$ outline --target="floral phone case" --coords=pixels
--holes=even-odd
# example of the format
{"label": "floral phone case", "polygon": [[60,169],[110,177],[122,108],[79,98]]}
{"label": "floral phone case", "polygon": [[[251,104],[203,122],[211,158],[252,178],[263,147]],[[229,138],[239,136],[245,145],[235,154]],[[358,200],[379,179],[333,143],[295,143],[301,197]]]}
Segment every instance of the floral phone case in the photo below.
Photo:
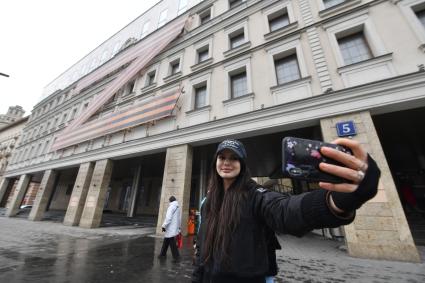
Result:
{"label": "floral phone case", "polygon": [[322,162],[343,166],[341,163],[321,155],[320,150],[321,146],[328,146],[349,154],[352,154],[351,150],[343,146],[334,144],[326,143],[321,141],[304,139],[291,137],[287,137],[282,140],[282,169],[284,176],[313,182],[318,182],[320,181],[334,183],[350,183],[351,181],[345,179],[334,175],[323,172],[319,168],[319,164]]}

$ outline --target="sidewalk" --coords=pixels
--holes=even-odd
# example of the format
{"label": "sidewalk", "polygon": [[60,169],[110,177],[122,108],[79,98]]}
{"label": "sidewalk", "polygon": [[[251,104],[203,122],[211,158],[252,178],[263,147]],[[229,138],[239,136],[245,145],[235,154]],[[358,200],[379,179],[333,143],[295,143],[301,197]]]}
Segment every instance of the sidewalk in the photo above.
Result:
{"label": "sidewalk", "polygon": [[[24,219],[0,217],[0,282],[121,282],[164,282],[169,283],[189,282],[192,269],[192,237],[184,238],[184,246],[181,251],[182,261],[173,264],[170,250],[166,260],[157,260],[162,243],[162,238],[153,236],[154,228],[113,227],[94,229],[86,229],[65,226],[59,223],[45,222],[34,222]],[[275,282],[425,282],[425,263],[411,263],[369,260],[349,257],[345,252],[338,249],[340,243],[324,239],[315,235],[309,235],[300,239],[288,236],[279,237],[283,248],[277,255],[280,272]],[[424,260],[425,250],[422,246],[421,251]]]}

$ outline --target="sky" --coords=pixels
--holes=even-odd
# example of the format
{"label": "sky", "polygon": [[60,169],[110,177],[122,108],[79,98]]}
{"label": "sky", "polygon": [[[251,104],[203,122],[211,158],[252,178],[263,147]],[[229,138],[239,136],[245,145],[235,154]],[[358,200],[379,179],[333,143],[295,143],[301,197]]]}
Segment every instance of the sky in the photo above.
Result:
{"label": "sky", "polygon": [[0,72],[9,75],[9,77],[0,76],[0,114],[5,114],[9,106],[20,105],[26,110],[25,116],[29,115],[34,105],[40,101],[43,89],[47,85],[67,69],[111,36],[161,0],[75,0],[71,1],[59,0],[14,0],[12,1],[2,1],[0,8]]}

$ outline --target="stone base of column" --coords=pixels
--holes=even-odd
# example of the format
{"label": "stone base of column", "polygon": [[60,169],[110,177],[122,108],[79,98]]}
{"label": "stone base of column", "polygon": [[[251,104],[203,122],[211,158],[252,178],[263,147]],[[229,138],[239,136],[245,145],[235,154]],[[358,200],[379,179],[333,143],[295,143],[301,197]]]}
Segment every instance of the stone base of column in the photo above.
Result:
{"label": "stone base of column", "polygon": [[44,174],[35,199],[34,204],[29,215],[28,219],[34,221],[41,221],[47,208],[48,203],[51,195],[52,195],[54,189],[54,185],[57,174],[54,170],[47,170]]}
{"label": "stone base of column", "polygon": [[323,136],[325,141],[331,141],[337,138],[336,123],[339,122],[354,121],[357,131],[357,135],[352,138],[359,141],[377,163],[381,171],[381,177],[379,182],[377,195],[357,210],[356,217],[352,224],[344,226],[344,230],[349,254],[357,257],[377,259],[419,262],[420,258],[412,237],[393,179],[371,117],[370,112],[360,112],[320,120]]}
{"label": "stone base of column", "polygon": [[84,206],[88,192],[91,178],[92,178],[94,167],[94,163],[85,163],[80,166],[76,180],[68,206],[64,220],[63,224],[67,226],[77,226],[80,222],[81,216],[83,212]]}
{"label": "stone base of column", "polygon": [[8,209],[7,208],[6,215],[7,217],[11,217],[15,216],[19,212],[20,206],[24,197],[30,181],[31,177],[30,175],[24,174],[26,175],[21,175],[17,186],[12,197],[12,199]]}
{"label": "stone base of column", "polygon": [[108,188],[112,173],[113,164],[111,160],[100,160],[102,161],[97,161],[94,169],[83,211],[79,225],[80,227],[85,228],[95,228],[99,227],[101,222],[103,211],[104,204]]}

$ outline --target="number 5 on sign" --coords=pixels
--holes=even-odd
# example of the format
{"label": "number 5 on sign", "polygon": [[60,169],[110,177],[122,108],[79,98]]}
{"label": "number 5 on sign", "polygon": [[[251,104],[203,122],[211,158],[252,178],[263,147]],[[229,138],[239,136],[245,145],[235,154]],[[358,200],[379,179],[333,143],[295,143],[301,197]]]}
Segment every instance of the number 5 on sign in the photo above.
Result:
{"label": "number 5 on sign", "polygon": [[356,135],[356,129],[353,121],[348,121],[344,122],[336,123],[336,125],[337,133],[339,137],[352,136]]}

